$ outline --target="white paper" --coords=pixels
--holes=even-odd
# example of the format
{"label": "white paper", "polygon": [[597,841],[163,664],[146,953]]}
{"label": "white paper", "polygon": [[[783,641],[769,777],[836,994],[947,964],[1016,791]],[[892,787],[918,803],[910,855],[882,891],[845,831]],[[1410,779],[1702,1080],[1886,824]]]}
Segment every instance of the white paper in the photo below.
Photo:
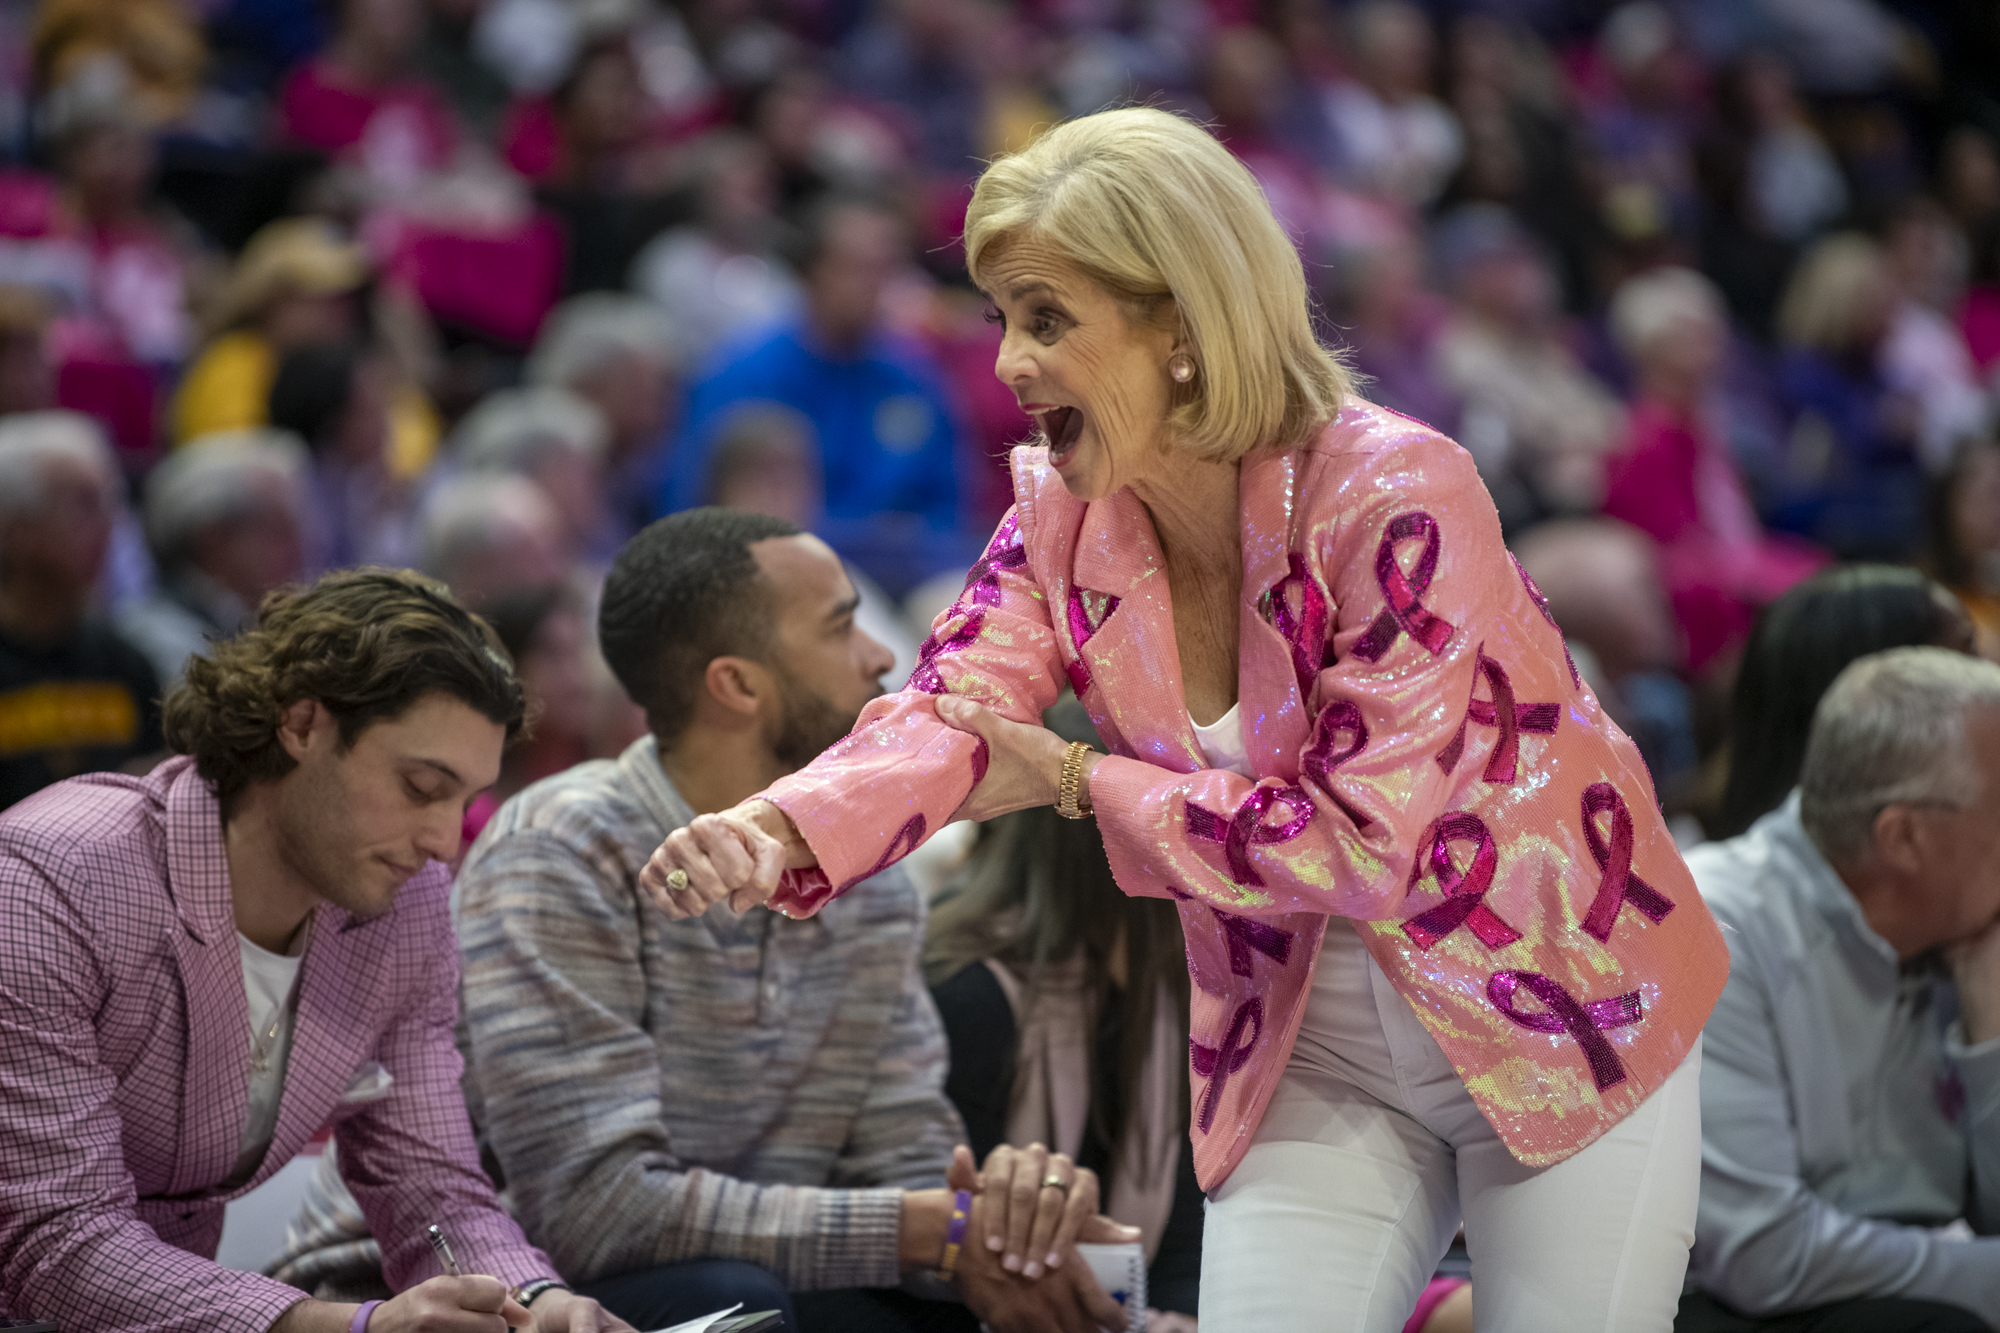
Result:
{"label": "white paper", "polygon": [[668,1328],[654,1331],[654,1333],[704,1333],[718,1322],[736,1313],[743,1306],[739,1303],[726,1309]]}

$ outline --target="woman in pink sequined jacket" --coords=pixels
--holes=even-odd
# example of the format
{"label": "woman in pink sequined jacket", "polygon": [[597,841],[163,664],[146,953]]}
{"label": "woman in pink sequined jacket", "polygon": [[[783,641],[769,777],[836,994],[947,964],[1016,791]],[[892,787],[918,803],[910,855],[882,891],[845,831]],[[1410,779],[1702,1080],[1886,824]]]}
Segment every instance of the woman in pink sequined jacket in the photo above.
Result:
{"label": "woman in pink sequined jacket", "polygon": [[1087,758],[1083,789],[1125,891],[1180,901],[1192,979],[1190,1070],[1194,1161],[1209,1197],[1201,1314],[1203,1329],[1398,1329],[1462,1218],[1478,1271],[1475,1318],[1480,1330],[1669,1329],[1692,1236],[1699,1153],[1698,1036],[1727,972],[1726,949],[1675,850],[1638,753],[1580,682],[1539,594],[1504,549],[1495,512],[1468,456],[1430,428],[1363,402],[1310,330],[1302,266],[1248,173],[1201,129],[1164,112],[1132,108],[1071,121],[986,171],[967,217],[968,265],[1005,324],[996,372],[1038,421],[1045,443],[1014,451],[1015,501],[957,603],[937,620],[908,688],[872,703],[849,738],[757,799],[675,833],[644,873],[657,902],[682,916],[724,899],[804,915],[907,853],[946,822],[1056,801],[1066,748],[1038,719],[1066,682],[1081,697],[1111,753]]}

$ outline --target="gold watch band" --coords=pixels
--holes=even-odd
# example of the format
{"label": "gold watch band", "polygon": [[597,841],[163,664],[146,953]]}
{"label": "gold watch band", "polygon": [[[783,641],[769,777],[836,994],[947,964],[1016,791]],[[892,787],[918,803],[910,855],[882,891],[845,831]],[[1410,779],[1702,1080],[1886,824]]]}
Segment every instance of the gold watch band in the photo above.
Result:
{"label": "gold watch band", "polygon": [[1055,809],[1058,814],[1069,819],[1084,819],[1092,813],[1092,806],[1079,803],[1082,792],[1084,758],[1094,751],[1086,742],[1071,742],[1067,748],[1063,762]]}

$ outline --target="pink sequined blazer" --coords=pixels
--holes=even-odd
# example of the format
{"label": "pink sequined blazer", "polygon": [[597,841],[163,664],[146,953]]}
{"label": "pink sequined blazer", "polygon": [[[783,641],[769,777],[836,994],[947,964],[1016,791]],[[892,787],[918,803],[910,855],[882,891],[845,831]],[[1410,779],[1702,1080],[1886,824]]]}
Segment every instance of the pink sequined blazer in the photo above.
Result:
{"label": "pink sequined blazer", "polygon": [[820,865],[788,874],[773,905],[802,915],[904,855],[949,818],[985,770],[985,743],[938,720],[933,697],[945,691],[977,699],[1016,720],[1035,721],[1068,680],[1112,753],[1096,767],[1090,789],[1115,876],[1127,893],[1179,899],[1193,983],[1190,1055],[1194,1158],[1203,1187],[1214,1189],[1246,1151],[1296,1038],[1328,914],[1354,917],[1369,951],[1434,1036],[1509,1149],[1526,1165],[1554,1163],[1586,1145],[1639,1105],[1688,1053],[1726,979],[1727,951],[1672,842],[1638,752],[1579,679],[1542,598],[1504,548],[1494,508],[1467,454],[1430,428],[1357,400],[1308,444],[1248,456],[1239,474],[1242,547],[1239,702],[1256,781],[1206,766],[1184,704],[1166,569],[1146,510],[1127,489],[1087,505],[1070,496],[1037,447],[1014,451],[1015,502],[954,606],[937,619],[908,688],[870,704],[850,737],[765,793],[795,821]]}

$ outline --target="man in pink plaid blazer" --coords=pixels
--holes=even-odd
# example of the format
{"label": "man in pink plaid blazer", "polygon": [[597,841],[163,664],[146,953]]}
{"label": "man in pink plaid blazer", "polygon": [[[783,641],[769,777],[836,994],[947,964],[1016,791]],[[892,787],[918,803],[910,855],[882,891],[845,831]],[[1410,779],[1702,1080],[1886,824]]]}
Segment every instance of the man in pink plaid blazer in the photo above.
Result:
{"label": "man in pink plaid blazer", "polygon": [[[57,784],[0,816],[0,1310],[59,1322],[67,1333],[225,1328],[303,1333],[403,1333],[421,1327],[476,1333],[530,1325],[539,1333],[588,1333],[629,1327],[554,1282],[550,1261],[524,1239],[481,1172],[458,1082],[456,962],[445,897],[465,804],[497,776],[503,743],[522,725],[522,692],[490,632],[435,584],[412,575],[366,570],[332,574],[307,591],[269,598],[256,629],[195,659],[167,706],[167,739],[181,754],[141,779],[100,773]],[[227,1202],[262,1183],[330,1122],[347,1179],[382,1244],[395,1299],[359,1307],[307,1299],[296,1288],[212,1263]],[[445,1275],[425,1233],[440,1225],[466,1277]]]}

